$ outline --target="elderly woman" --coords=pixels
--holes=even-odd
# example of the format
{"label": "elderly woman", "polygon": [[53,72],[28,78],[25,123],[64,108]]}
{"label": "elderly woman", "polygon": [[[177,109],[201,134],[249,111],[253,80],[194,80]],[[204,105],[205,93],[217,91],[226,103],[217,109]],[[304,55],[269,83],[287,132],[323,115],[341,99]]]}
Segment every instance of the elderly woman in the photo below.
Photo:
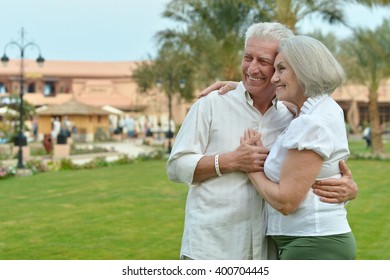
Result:
{"label": "elderly woman", "polygon": [[[345,74],[341,66],[326,47],[319,41],[307,36],[295,36],[281,42],[278,54],[274,62],[275,70],[272,81],[277,87],[276,95],[278,99],[292,103],[297,107],[297,116],[275,142],[264,165],[264,172],[249,173],[248,175],[258,191],[268,203],[268,221],[267,234],[277,243],[279,259],[354,259],[356,254],[356,243],[347,220],[347,214],[344,204],[328,204],[320,201],[318,196],[314,195],[311,186],[316,180],[341,177],[338,161],[347,159],[349,155],[348,144],[342,109],[330,96],[334,90],[344,82]],[[253,145],[262,145],[260,137],[255,131],[247,130],[241,141]]]}

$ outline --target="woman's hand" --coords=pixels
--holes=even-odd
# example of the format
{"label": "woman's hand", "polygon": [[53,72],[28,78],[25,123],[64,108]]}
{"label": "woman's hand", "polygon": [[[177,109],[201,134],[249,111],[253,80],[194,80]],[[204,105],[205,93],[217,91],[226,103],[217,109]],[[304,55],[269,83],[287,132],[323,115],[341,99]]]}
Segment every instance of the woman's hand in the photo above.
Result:
{"label": "woman's hand", "polygon": [[229,91],[236,89],[237,85],[238,87],[239,82],[229,81],[218,81],[216,82],[205,89],[198,95],[198,98],[200,98],[207,95],[213,91],[216,90],[218,90],[220,94],[224,94],[228,92]]}
{"label": "woman's hand", "polygon": [[253,146],[264,147],[262,142],[261,139],[261,134],[251,129],[247,129],[244,133],[244,136],[240,138],[240,142],[241,144],[244,143]]}
{"label": "woman's hand", "polygon": [[261,141],[261,135],[258,133],[250,129],[247,129],[244,134],[244,136],[240,138],[240,146],[233,152],[235,155],[235,162],[239,167],[238,169],[243,172],[247,173],[263,171],[264,167],[264,163],[268,155],[269,151],[268,149],[264,147]]}

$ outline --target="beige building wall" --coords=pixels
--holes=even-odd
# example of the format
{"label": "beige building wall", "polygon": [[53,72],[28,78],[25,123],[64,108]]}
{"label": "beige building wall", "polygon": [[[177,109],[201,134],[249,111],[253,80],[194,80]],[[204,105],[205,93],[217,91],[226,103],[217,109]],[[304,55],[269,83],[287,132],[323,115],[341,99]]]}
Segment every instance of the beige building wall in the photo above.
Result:
{"label": "beige building wall", "polygon": [[[125,62],[96,62],[74,61],[46,61],[43,67],[38,67],[34,60],[26,60],[25,76],[26,80],[26,87],[33,84],[36,90],[25,95],[25,100],[38,108],[44,105],[51,106],[65,103],[75,97],[80,103],[101,108],[106,105],[110,105],[136,117],[142,124],[148,117],[156,127],[159,122],[162,127],[168,127],[168,99],[165,93],[157,89],[152,90],[147,93],[141,93],[131,76],[133,70],[137,67],[138,63],[133,61]],[[368,92],[365,87],[354,85],[347,85],[336,90],[333,96],[343,108],[346,115],[351,107],[352,101],[358,101],[358,110],[362,113],[367,109]],[[0,83],[7,84],[8,94],[19,92],[20,65],[18,60],[12,60],[7,67],[0,67]],[[172,111],[175,124],[180,125],[184,119],[190,107],[196,99],[191,102],[186,102],[182,100],[175,94],[172,99]],[[380,117],[387,121],[390,117],[390,80],[381,85],[379,92],[379,101],[382,112]],[[46,82],[54,82],[55,93],[51,96],[44,96]],[[92,134],[95,127],[91,127],[81,119],[76,118],[75,122],[86,128],[88,136]],[[45,123],[39,127],[39,134],[45,134],[48,128]],[[103,128],[109,125],[104,123]],[[364,119],[368,118],[366,113]]]}

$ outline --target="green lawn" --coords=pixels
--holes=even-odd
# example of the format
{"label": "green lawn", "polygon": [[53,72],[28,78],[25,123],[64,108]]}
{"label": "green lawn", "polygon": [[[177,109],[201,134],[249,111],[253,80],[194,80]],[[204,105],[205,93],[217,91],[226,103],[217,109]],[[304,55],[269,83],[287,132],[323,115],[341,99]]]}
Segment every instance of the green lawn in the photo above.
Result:
{"label": "green lawn", "polygon": [[140,163],[86,170],[53,172],[26,177],[20,177],[0,181],[0,203],[1,207],[0,218],[0,259],[164,259],[178,259],[183,224],[184,204],[187,190],[184,185],[170,183],[165,174],[165,161],[146,161]]}
{"label": "green lawn", "polygon": [[349,221],[357,241],[357,255],[358,259],[371,260],[390,260],[390,239],[388,238],[390,229],[390,189],[389,187],[390,161],[360,160],[350,161],[348,163],[354,175],[354,180],[359,184],[359,192],[358,197],[347,205]]}
{"label": "green lawn", "polygon": [[[371,149],[367,149],[366,146],[365,142],[362,140],[356,140],[356,139],[354,140],[349,142],[349,147],[352,155],[353,154],[360,154],[369,153]],[[386,136],[383,141],[385,150],[386,153],[390,154],[390,141],[388,140],[389,136]]]}
{"label": "green lawn", "polygon": [[[173,184],[167,179],[165,171],[165,162],[156,160],[85,170],[44,173],[28,177],[12,178],[0,181],[0,259],[73,259],[178,259],[182,232],[184,211],[187,188],[184,184]],[[390,161],[350,160],[348,163],[359,186],[359,197],[348,204],[349,220],[358,244],[358,259],[390,259],[390,241],[387,234],[390,230],[389,187]]]}

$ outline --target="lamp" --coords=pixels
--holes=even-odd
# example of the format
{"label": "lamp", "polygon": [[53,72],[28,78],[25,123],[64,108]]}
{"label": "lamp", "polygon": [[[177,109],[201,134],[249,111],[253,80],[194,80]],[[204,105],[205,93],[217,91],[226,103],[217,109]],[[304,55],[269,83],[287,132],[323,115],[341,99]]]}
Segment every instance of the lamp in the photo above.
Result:
{"label": "lamp", "polygon": [[22,148],[23,144],[27,142],[25,137],[23,133],[23,125],[24,109],[23,105],[24,85],[24,53],[27,47],[34,47],[38,49],[39,55],[36,61],[40,67],[42,66],[45,60],[41,55],[40,49],[38,45],[33,42],[24,43],[24,30],[22,27],[21,32],[21,37],[20,42],[12,41],[5,45],[4,50],[4,54],[1,59],[2,65],[7,66],[9,59],[6,54],[6,48],[12,45],[18,47],[20,51],[20,90],[19,113],[19,126],[18,139],[17,143],[19,148],[18,151],[18,159],[17,168],[24,168],[23,159],[23,155]]}

